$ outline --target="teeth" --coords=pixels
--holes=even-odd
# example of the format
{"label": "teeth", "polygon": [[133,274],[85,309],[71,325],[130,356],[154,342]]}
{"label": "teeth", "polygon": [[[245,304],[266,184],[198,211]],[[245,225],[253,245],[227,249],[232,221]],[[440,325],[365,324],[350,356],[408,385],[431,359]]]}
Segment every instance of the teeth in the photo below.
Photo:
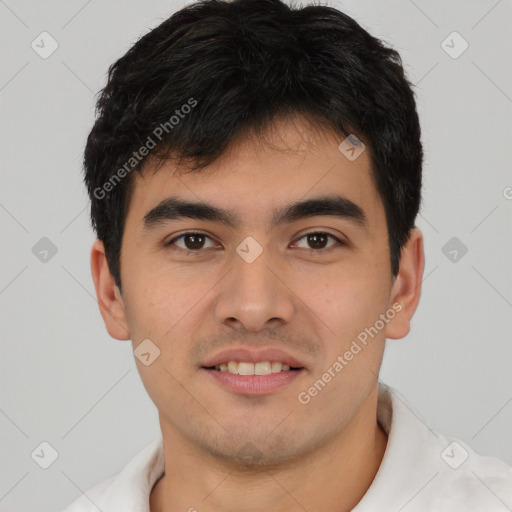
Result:
{"label": "teeth", "polygon": [[264,361],[255,363],[247,362],[229,361],[229,362],[218,365],[214,368],[217,370],[246,376],[255,375],[267,375],[273,373],[278,373],[282,371],[289,371],[291,366],[275,361],[271,362],[269,361]]}
{"label": "teeth", "polygon": [[277,373],[281,371],[283,366],[283,364],[279,362],[272,362],[271,365],[271,369],[272,373]]}
{"label": "teeth", "polygon": [[271,363],[267,361],[263,362],[259,362],[255,364],[254,365],[254,373],[257,375],[266,375],[271,374]]}
{"label": "teeth", "polygon": [[238,365],[238,374],[241,375],[254,375],[255,373],[255,365],[252,363],[243,362],[239,362]]}

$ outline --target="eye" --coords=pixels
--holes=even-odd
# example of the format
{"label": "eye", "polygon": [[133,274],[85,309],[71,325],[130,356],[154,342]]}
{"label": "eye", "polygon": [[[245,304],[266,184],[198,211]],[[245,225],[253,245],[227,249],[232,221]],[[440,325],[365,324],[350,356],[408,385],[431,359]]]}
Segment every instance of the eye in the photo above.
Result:
{"label": "eye", "polygon": [[301,247],[303,248],[312,250],[315,252],[321,252],[329,250],[335,244],[331,244],[331,246],[325,246],[329,238],[330,238],[342,246],[347,245],[337,237],[329,233],[325,232],[311,232],[302,236],[298,241],[305,239],[309,247]]}
{"label": "eye", "polygon": [[[174,238],[164,245],[169,246],[176,245],[180,249],[185,251],[189,251],[188,254],[192,252],[200,252],[200,248],[201,249],[205,248],[205,243],[206,239],[211,240],[210,237],[203,233],[199,232],[189,232],[178,236]],[[177,242],[184,244],[185,245],[178,245]],[[215,247],[215,243],[214,245],[213,242],[211,247]]]}
{"label": "eye", "polygon": [[[196,253],[200,253],[202,249],[208,248],[205,241],[210,240],[210,248],[215,248],[216,246],[208,235],[200,232],[187,232],[175,237],[165,244],[165,246],[176,246],[171,249],[176,250],[185,251],[187,255]],[[308,233],[299,238],[299,241],[304,240],[309,247],[298,247],[319,253],[328,251],[337,244],[343,246],[347,244],[330,233],[317,231]],[[330,245],[326,245],[329,239],[335,241]]]}

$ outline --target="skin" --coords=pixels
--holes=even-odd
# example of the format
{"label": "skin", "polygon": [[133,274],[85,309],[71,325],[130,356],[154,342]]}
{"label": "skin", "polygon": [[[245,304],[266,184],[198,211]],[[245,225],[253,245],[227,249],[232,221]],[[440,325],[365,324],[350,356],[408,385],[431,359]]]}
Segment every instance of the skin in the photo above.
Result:
{"label": "skin", "polygon": [[[349,511],[360,501],[375,477],[386,448],[387,437],[377,422],[378,375],[387,338],[398,339],[409,334],[411,319],[419,302],[424,265],[423,234],[415,228],[401,255],[399,275],[392,280],[385,209],[370,174],[369,150],[351,162],[337,149],[342,138],[327,129],[313,129],[299,117],[278,120],[263,141],[247,134],[234,140],[223,155],[199,174],[180,174],[175,164],[168,160],[156,173],[135,174],[135,188],[127,215],[121,253],[122,296],[109,271],[102,242],[95,241],[91,254],[92,273],[101,312],[109,334],[119,340],[132,340],[133,349],[147,337],[162,351],[149,367],[136,360],[143,384],[158,409],[164,445],[166,473],[151,491],[150,506],[152,512],[196,509],[200,511]],[[307,370],[292,382],[264,397],[250,397],[227,390],[199,368],[206,358],[234,345],[280,347],[299,359]],[[270,226],[271,209],[290,202],[332,192],[343,195],[362,207],[368,218],[367,232],[348,220],[326,216],[315,216],[277,227]],[[152,232],[142,232],[144,213],[171,195],[195,201],[202,200],[234,211],[242,218],[239,230],[217,223],[187,219],[164,223]],[[308,390],[364,330],[375,323],[394,303],[402,309],[306,406],[298,401],[298,393]],[[208,235],[198,255],[184,256],[185,240],[175,242],[175,252],[163,244],[176,236],[196,229]],[[263,247],[263,253],[249,265],[234,250],[249,235]],[[348,243],[345,247],[328,238],[323,249],[308,242],[307,232],[329,233]],[[236,454],[249,442],[250,450],[245,460]]]}

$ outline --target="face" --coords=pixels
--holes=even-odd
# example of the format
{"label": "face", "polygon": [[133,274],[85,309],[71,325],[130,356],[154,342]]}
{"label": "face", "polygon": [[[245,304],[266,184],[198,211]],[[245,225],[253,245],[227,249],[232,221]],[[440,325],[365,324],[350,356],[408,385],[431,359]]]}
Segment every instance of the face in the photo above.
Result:
{"label": "face", "polygon": [[[342,140],[331,132],[311,129],[303,120],[279,120],[263,141],[248,137],[235,140],[221,158],[201,172],[185,174],[168,161],[155,173],[134,174],[135,186],[125,225],[121,254],[122,299],[117,293],[120,310],[117,321],[124,322],[135,350],[143,340],[151,340],[150,352],[159,349],[159,356],[147,365],[136,359],[144,386],[158,409],[162,432],[219,459],[279,463],[306,454],[339,435],[359,413],[371,390],[375,388],[386,337],[398,333],[401,305],[391,276],[387,228],[383,203],[372,180],[368,147],[352,162],[337,148]],[[177,216],[174,208],[153,209],[169,198],[204,203],[231,213],[232,224],[220,218]],[[267,362],[290,362],[299,369],[268,375],[237,375],[208,368],[231,360],[264,364],[239,365],[239,372],[269,372]],[[293,203],[320,200],[316,209],[295,209],[295,215],[282,215],[278,223],[274,212],[282,212]],[[231,349],[246,349],[236,354],[224,353]],[[343,198],[328,204],[326,198]]]}

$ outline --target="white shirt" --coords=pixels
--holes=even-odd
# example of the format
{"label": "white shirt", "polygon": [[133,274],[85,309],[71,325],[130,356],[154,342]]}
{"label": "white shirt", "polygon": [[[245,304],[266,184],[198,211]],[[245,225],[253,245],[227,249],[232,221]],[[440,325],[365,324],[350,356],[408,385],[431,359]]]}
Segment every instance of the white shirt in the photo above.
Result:
{"label": "white shirt", "polygon": [[[379,469],[368,491],[352,511],[357,512],[499,512],[512,511],[512,468],[499,459],[478,455],[463,441],[447,437],[429,428],[394,389],[379,381],[378,421],[388,435],[387,447]],[[149,498],[152,487],[164,472],[163,440],[161,436],[145,448],[119,473],[97,484],[66,508],[64,512],[127,512],[149,512]]]}

